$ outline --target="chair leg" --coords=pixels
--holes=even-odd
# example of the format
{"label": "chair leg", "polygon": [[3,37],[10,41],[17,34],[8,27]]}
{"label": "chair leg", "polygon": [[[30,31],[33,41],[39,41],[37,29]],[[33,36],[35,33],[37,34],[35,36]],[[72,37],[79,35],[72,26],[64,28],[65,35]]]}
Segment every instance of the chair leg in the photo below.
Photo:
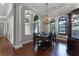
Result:
{"label": "chair leg", "polygon": [[33,41],[33,50],[35,47],[35,43]]}
{"label": "chair leg", "polygon": [[38,48],[38,43],[34,42],[36,43],[33,43],[33,51],[36,51]]}

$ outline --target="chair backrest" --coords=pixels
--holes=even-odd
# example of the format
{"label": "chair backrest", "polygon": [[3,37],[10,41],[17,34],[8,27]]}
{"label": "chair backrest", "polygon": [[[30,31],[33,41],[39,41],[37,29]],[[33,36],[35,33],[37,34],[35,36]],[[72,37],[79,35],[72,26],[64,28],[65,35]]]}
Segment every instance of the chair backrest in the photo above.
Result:
{"label": "chair backrest", "polygon": [[36,33],[33,33],[33,41],[35,41],[36,37]]}
{"label": "chair backrest", "polygon": [[50,38],[52,35],[52,33],[49,33]]}
{"label": "chair backrest", "polygon": [[52,33],[49,33],[48,39],[49,38],[51,41],[52,39]]}
{"label": "chair backrest", "polygon": [[53,35],[53,39],[55,42],[56,38],[56,33],[54,33]]}
{"label": "chair backrest", "polygon": [[37,33],[33,33],[33,41],[36,41],[37,37]]}
{"label": "chair backrest", "polygon": [[56,34],[54,33],[49,33],[49,38],[51,41],[56,40]]}

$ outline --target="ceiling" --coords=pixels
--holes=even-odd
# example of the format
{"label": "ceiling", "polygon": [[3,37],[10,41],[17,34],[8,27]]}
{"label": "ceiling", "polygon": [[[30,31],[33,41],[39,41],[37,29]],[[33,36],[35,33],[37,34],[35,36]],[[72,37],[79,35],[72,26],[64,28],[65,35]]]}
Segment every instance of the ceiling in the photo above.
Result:
{"label": "ceiling", "polygon": [[[64,15],[68,13],[79,6],[76,6],[79,4],[75,3],[48,3],[48,8],[47,6],[48,13],[47,14],[51,17],[59,16],[60,15]],[[37,12],[39,15],[44,16],[46,15],[46,3],[20,3],[20,5],[24,6],[33,11]]]}
{"label": "ceiling", "polygon": [[0,2],[0,16],[7,16],[8,11],[10,7],[10,3],[1,4]]}
{"label": "ceiling", "polygon": [[[60,15],[64,15],[68,13],[74,9],[78,7],[79,7],[79,4],[75,3],[48,3],[48,8],[47,6],[48,12],[47,14],[51,17],[55,17]],[[33,11],[37,13],[41,16],[45,16],[46,14],[46,3],[18,3],[23,6],[24,6]],[[10,8],[10,5],[12,4],[8,3],[2,4],[0,2],[0,16],[6,16]]]}

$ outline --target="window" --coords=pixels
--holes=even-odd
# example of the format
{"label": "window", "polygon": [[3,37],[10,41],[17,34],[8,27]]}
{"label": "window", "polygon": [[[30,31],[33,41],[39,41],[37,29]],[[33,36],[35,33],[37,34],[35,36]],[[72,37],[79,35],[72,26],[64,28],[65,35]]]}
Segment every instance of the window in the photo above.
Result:
{"label": "window", "polygon": [[66,17],[60,17],[58,27],[59,25],[59,34],[66,34]]}
{"label": "window", "polygon": [[33,33],[38,33],[39,32],[40,20],[38,16],[36,15],[35,14],[33,21]]}
{"label": "window", "polygon": [[50,32],[56,33],[54,32],[56,32],[55,29],[55,20],[53,18],[50,22]]}
{"label": "window", "polygon": [[26,23],[25,24],[25,35],[30,35],[31,33],[31,31],[30,24]]}
{"label": "window", "polygon": [[38,33],[39,31],[39,22],[35,22],[37,23],[33,23],[33,33]]}
{"label": "window", "polygon": [[29,14],[30,15],[26,14],[30,11],[25,11],[25,35],[30,35],[31,33],[31,15]]}

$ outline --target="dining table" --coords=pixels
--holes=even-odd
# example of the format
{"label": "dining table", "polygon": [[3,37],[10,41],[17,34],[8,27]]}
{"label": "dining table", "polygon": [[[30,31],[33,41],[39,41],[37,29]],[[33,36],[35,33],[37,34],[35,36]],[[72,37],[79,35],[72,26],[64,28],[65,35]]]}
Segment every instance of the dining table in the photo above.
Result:
{"label": "dining table", "polygon": [[40,33],[36,34],[38,35],[38,40],[41,40],[42,42],[40,47],[45,47],[50,46],[48,45],[52,43],[49,42],[49,37],[48,39],[49,35],[49,34]]}

